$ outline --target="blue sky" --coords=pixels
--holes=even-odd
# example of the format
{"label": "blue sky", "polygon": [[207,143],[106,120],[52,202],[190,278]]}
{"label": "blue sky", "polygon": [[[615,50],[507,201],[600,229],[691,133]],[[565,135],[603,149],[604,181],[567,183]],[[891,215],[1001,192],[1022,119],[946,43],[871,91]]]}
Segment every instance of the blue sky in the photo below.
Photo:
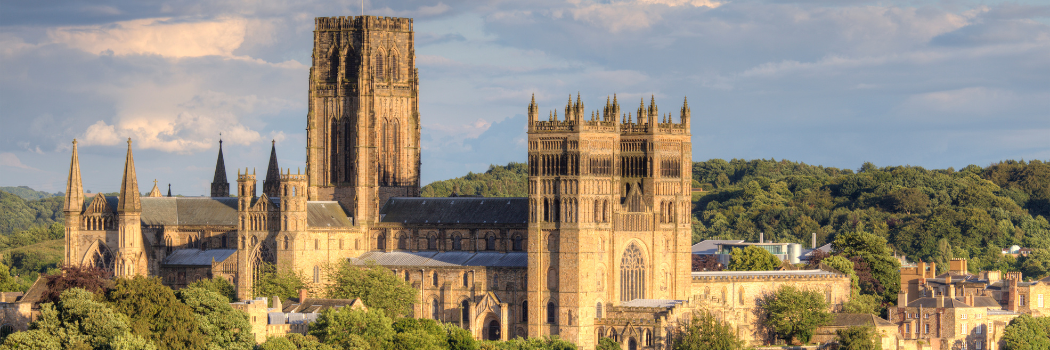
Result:
{"label": "blue sky", "polygon": [[[530,95],[535,94],[542,112],[563,108],[568,96],[580,93],[589,113],[615,93],[626,110],[633,110],[638,99],[654,96],[662,112],[677,114],[686,95],[693,113],[693,160],[774,158],[855,169],[868,160],[880,166],[909,164],[932,168],[983,166],[1005,159],[1050,159],[1050,4],[1044,1],[984,1],[744,0],[540,1],[364,1],[365,14],[415,18],[417,66],[420,72],[424,184],[525,158],[525,114]],[[64,190],[72,139],[78,138],[85,188],[96,192],[118,190],[126,137],[133,137],[141,191],[148,192],[154,178],[183,195],[206,195],[213,173],[219,131],[223,133],[227,171],[233,181],[238,168],[265,169],[271,140],[275,139],[282,168],[304,167],[307,79],[314,16],[360,15],[361,2],[261,1],[0,1],[0,17],[0,186],[26,185],[51,192]]]}

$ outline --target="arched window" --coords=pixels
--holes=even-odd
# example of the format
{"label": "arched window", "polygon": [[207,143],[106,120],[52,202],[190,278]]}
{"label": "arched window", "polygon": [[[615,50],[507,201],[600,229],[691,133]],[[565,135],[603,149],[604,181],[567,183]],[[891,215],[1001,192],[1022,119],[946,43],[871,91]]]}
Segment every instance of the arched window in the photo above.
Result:
{"label": "arched window", "polygon": [[315,242],[314,247],[315,245],[314,249],[317,250],[319,249],[319,240],[317,239],[315,239],[314,244]]}
{"label": "arched window", "polygon": [[552,324],[556,323],[557,319],[557,309],[556,305],[552,302],[547,303],[547,323]]}
{"label": "arched window", "polygon": [[313,282],[316,283],[320,283],[320,267],[318,266],[314,266],[313,271]]}
{"label": "arched window", "polygon": [[403,250],[408,249],[407,234],[403,234],[399,236],[398,241],[398,249],[399,249]]}
{"label": "arched window", "polygon": [[519,235],[517,235],[513,237],[513,250],[516,251],[522,251],[523,247],[522,246],[522,237]]}
{"label": "arched window", "polygon": [[431,235],[433,236],[428,237],[427,244],[427,249],[432,250],[436,250],[437,248],[437,240],[436,236]]}
{"label": "arched window", "polygon": [[436,271],[435,270],[432,274],[432,285],[434,286],[438,286],[439,282],[438,281],[438,272]]}
{"label": "arched window", "polygon": [[400,81],[399,62],[397,54],[393,53],[389,56],[390,60],[389,63],[390,79],[393,81]]}
{"label": "arched window", "polygon": [[432,305],[431,309],[432,317],[435,320],[440,321],[440,309],[439,304],[437,299],[432,299]]}
{"label": "arched window", "polygon": [[603,316],[603,308],[601,302],[597,302],[595,307],[596,313],[596,318],[602,318]]}
{"label": "arched window", "polygon": [[452,241],[452,250],[457,251],[461,250],[462,248],[462,237],[458,234],[457,234],[453,236]]}
{"label": "arched window", "polygon": [[376,247],[379,250],[384,250],[385,248],[385,234],[381,234],[377,236],[377,240]]}
{"label": "arched window", "polygon": [[221,247],[224,249],[228,248],[228,237],[224,235],[223,235],[221,239]]}
{"label": "arched window", "polygon": [[329,58],[328,67],[328,75],[327,79],[331,81],[336,81],[338,76],[339,70],[339,58],[337,50],[333,49],[331,54]]}
{"label": "arched window", "polygon": [[521,322],[528,322],[528,304],[527,300],[522,302],[521,309]]}
{"label": "arched window", "polygon": [[470,306],[468,300],[463,300],[461,303],[461,317],[462,323],[465,327],[465,328],[469,329],[470,321],[470,309],[469,311]]}
{"label": "arched window", "polygon": [[644,340],[647,347],[649,347],[653,346],[652,337],[651,333],[647,328],[644,332]]}
{"label": "arched window", "polygon": [[406,282],[409,282],[410,280],[410,274],[409,270],[405,270],[404,273],[404,278]]}
{"label": "arched window", "polygon": [[374,64],[375,65],[374,70],[375,79],[377,82],[381,82],[385,80],[385,74],[384,59],[382,53],[377,53],[375,57]]}
{"label": "arched window", "polygon": [[627,301],[645,298],[645,287],[646,273],[644,257],[641,250],[633,241],[624,252],[621,260],[620,283],[621,284],[620,297],[621,301]]}
{"label": "arched window", "polygon": [[254,236],[251,239],[251,244],[253,247],[257,245],[258,243],[258,238]]}
{"label": "arched window", "polygon": [[495,238],[494,235],[489,235],[486,239],[486,250],[496,250]]}
{"label": "arched window", "polygon": [[463,275],[463,287],[468,287],[469,285],[469,276],[468,272],[464,272]]}

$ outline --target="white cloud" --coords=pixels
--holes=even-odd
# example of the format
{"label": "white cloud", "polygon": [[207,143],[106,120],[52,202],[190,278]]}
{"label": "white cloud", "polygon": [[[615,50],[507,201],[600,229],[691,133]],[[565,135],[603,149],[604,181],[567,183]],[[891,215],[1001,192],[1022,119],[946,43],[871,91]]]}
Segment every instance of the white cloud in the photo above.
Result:
{"label": "white cloud", "polygon": [[243,43],[248,20],[236,17],[226,17],[213,20],[190,22],[168,18],[158,18],[138,19],[113,23],[108,25],[99,25],[59,27],[48,30],[48,36],[52,42],[65,44],[93,54],[111,52],[117,55],[150,54],[176,58],[187,57],[197,57],[213,55],[225,57],[234,57],[233,52]]}
{"label": "white cloud", "polygon": [[4,166],[24,169],[29,170],[39,170],[29,166],[22,163],[18,157],[14,153],[6,152],[4,153],[0,153],[0,166]]}

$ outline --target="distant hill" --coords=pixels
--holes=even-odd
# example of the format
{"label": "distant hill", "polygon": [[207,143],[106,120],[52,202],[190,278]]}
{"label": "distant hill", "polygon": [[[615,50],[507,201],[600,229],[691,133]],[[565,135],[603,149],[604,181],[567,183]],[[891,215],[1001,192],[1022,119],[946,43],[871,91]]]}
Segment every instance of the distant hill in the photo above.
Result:
{"label": "distant hill", "polygon": [[478,195],[488,197],[526,197],[528,172],[526,163],[511,162],[505,166],[491,165],[485,173],[469,173],[465,176],[448,180],[432,182],[421,189],[421,197],[446,197],[455,193],[459,195]]}
{"label": "distant hill", "polygon": [[16,187],[0,187],[0,191],[4,191],[18,196],[26,200],[33,200],[57,196],[62,195],[62,193],[54,193],[54,194],[42,191],[37,191],[27,186],[18,186]]}
{"label": "distant hill", "polygon": [[26,230],[34,226],[40,226],[47,227],[56,222],[63,222],[64,214],[61,208],[65,197],[55,196],[33,200],[26,200],[21,197],[4,191],[0,191],[0,234],[9,235],[16,232]]}

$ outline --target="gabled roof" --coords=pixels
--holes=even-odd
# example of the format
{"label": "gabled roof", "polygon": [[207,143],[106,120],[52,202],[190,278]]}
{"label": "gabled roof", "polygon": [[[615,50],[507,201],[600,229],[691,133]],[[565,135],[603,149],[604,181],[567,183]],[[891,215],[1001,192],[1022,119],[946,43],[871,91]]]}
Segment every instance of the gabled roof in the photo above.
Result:
{"label": "gabled roof", "polygon": [[224,261],[238,251],[235,249],[211,249],[207,250],[187,249],[180,249],[174,251],[163,260],[161,264],[165,266],[211,266],[213,261],[219,263]]}
{"label": "gabled roof", "polygon": [[307,225],[310,227],[324,228],[329,227],[352,227],[352,221],[338,202],[334,201],[312,201],[307,203]]}
{"label": "gabled roof", "polygon": [[462,251],[440,252],[429,251],[425,252],[368,252],[356,258],[351,258],[351,262],[356,265],[364,265],[371,261],[381,266],[421,266],[444,267],[475,266],[492,267],[527,267],[528,258],[526,252],[510,252],[506,253],[496,252],[476,252]]}
{"label": "gabled roof", "polygon": [[395,197],[389,199],[380,211],[381,222],[413,224],[526,224],[528,215],[528,199],[519,197]]}
{"label": "gabled roof", "polygon": [[207,225],[236,226],[238,219],[237,206],[238,198],[234,197],[142,197],[141,201],[142,209],[141,220],[144,225]]}
{"label": "gabled roof", "polygon": [[[937,299],[942,297],[921,297],[907,304],[908,307],[937,308]],[[963,299],[943,297],[944,300],[944,308],[956,308],[973,307],[967,304]],[[995,307],[1000,307],[996,302]]]}

